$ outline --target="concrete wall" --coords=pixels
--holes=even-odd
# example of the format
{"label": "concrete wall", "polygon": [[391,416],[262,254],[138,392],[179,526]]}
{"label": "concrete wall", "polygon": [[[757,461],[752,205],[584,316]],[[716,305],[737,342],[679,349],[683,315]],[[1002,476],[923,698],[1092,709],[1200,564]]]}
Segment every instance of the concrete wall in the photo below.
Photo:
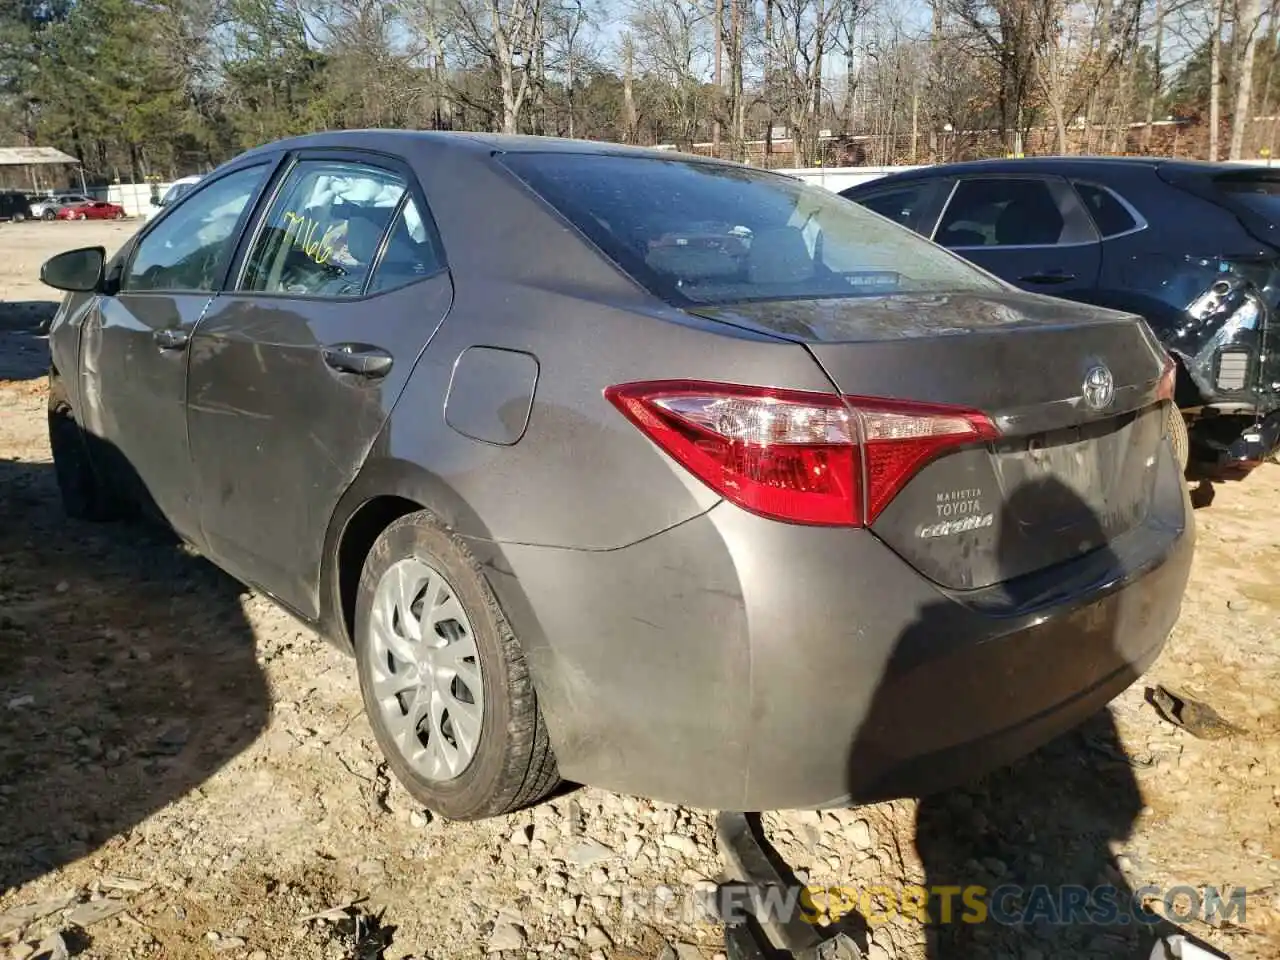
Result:
{"label": "concrete wall", "polygon": [[[104,191],[100,189],[91,192],[109,202],[121,205],[129,216],[141,216],[151,208],[151,198],[153,194],[153,185],[148,183],[110,184]],[[158,196],[162,196],[171,184],[162,183],[154,186],[158,187]]]}

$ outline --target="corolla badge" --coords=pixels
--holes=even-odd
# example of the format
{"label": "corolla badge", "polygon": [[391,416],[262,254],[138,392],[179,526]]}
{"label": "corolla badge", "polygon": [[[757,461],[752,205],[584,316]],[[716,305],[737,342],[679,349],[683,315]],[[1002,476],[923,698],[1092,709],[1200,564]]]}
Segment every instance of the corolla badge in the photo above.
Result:
{"label": "corolla badge", "polygon": [[1110,370],[1105,365],[1099,364],[1089,369],[1086,374],[1082,386],[1083,399],[1088,407],[1095,410],[1103,409],[1111,403],[1114,397],[1114,379]]}

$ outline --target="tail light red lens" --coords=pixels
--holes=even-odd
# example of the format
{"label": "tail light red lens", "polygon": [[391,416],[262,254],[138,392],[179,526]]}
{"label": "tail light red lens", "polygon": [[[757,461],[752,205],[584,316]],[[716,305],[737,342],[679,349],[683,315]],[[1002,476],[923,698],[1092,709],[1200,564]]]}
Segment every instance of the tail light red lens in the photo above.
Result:
{"label": "tail light red lens", "polygon": [[951,406],[694,381],[653,381],[610,386],[604,395],[665,452],[723,497],[759,515],[795,523],[854,526],[871,524],[908,480],[945,449],[995,438],[998,433],[989,418],[981,412]]}

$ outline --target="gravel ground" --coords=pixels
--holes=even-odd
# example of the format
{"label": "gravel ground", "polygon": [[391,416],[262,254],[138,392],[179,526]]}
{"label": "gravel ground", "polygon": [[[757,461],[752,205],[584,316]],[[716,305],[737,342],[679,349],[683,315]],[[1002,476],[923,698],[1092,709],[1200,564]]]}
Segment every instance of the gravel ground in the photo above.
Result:
{"label": "gravel ground", "polygon": [[[44,343],[32,328],[53,306],[34,278],[44,255],[73,246],[122,243],[131,224],[33,224],[0,228],[0,957],[197,958],[364,958],[573,957],[657,960],[712,958],[723,948],[719,927],[685,907],[690,893],[721,875],[708,813],[572,786],[537,808],[476,825],[431,818],[389,779],[360,708],[353,664],[297,623],[160,534],[132,526],[72,524],[59,511],[44,426]],[[1280,468],[1267,466],[1244,483],[1217,487],[1212,504],[1197,511],[1200,545],[1181,622],[1145,684],[1164,683],[1213,706],[1234,728],[1222,739],[1198,739],[1160,719],[1138,684],[1082,729],[977,784],[941,796],[850,810],[766,814],[765,828],[788,863],[813,885],[1061,884],[1248,889],[1247,913],[1228,922],[1185,921],[1182,928],[1236,957],[1280,957],[1279,705],[1280,652]],[[954,957],[1137,957],[1144,946],[1134,925],[976,924],[923,925],[896,916],[860,935],[865,954],[878,960]]]}

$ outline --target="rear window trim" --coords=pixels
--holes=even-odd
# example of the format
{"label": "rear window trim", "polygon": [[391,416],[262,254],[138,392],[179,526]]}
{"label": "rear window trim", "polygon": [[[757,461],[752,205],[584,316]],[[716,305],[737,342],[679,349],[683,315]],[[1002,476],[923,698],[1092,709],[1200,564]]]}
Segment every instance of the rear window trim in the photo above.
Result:
{"label": "rear window trim", "polygon": [[[625,153],[531,149],[527,150],[493,150],[489,156],[513,181],[546,211],[592,249],[607,263],[637,286],[640,291],[676,308],[696,313],[700,310],[725,308],[743,304],[767,302],[849,300],[855,301],[884,296],[913,295],[913,291],[867,293],[845,292],[802,295],[783,295],[710,300],[695,299],[681,293],[675,282],[666,280],[621,246],[617,255],[584,228],[522,176],[508,162],[510,158],[548,156],[639,158],[659,163],[679,164],[717,169],[740,166],[761,177],[805,185],[799,178],[767,169],[731,164],[713,159],[684,154],[652,156],[641,156]],[[995,285],[996,290],[1009,287],[1004,281],[945,247],[939,247],[940,251]],[[894,227],[903,230],[928,244],[929,238],[916,230],[894,223]],[[867,214],[883,220],[882,216],[858,204]],[[833,191],[832,198],[855,202]],[[948,201],[955,188],[954,183],[947,195]]]}
{"label": "rear window trim", "polygon": [[884,183],[873,180],[868,182],[868,189],[857,196],[853,195],[861,185],[839,193],[842,197],[862,205],[874,213],[879,213],[869,206],[869,202],[893,193],[911,189],[917,186],[930,192],[920,210],[912,216],[913,223],[900,222],[891,217],[885,218],[911,230],[926,239],[930,239],[955,189],[954,178],[938,176],[911,176],[896,179],[891,183]]}

